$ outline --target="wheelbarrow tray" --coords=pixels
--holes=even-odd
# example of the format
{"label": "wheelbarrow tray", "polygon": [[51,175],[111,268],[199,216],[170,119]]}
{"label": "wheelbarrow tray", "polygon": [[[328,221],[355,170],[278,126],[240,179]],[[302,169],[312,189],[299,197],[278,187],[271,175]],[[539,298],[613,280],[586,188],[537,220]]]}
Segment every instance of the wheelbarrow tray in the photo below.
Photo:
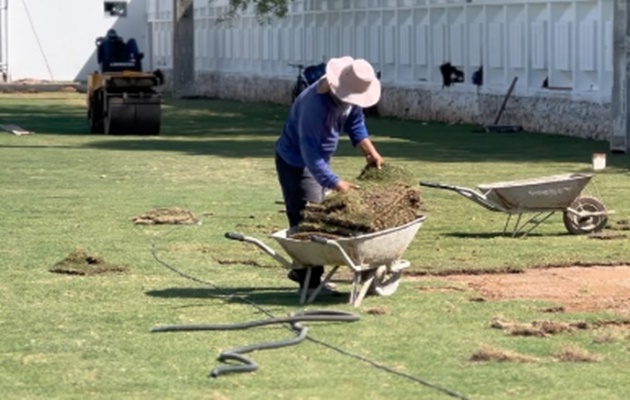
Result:
{"label": "wheelbarrow tray", "polygon": [[271,256],[288,269],[306,269],[306,282],[310,279],[313,266],[332,266],[331,270],[324,276],[319,286],[307,298],[308,284],[301,289],[300,304],[311,303],[340,267],[347,266],[354,272],[350,300],[351,305],[358,307],[368,292],[382,296],[389,296],[395,292],[399,284],[402,270],[410,266],[409,261],[400,259],[425,221],[427,216],[420,216],[415,220],[400,226],[372,233],[347,238],[329,239],[314,235],[310,240],[301,240],[290,238],[290,230],[287,229],[275,232],[270,235],[283,249],[290,258],[287,259],[272,248],[259,240],[239,233],[227,232],[224,236],[229,239],[252,243]]}
{"label": "wheelbarrow tray", "polygon": [[[382,265],[392,265],[400,259],[418,232],[427,216],[421,216],[415,220],[403,225],[378,232],[361,235],[355,237],[336,239],[335,242],[341,247],[356,266],[362,270],[372,269]],[[284,250],[293,260],[295,268],[322,265],[328,265],[339,266],[348,264],[342,253],[333,246],[323,246],[319,243],[307,240],[300,240],[289,238],[289,230],[285,229],[274,233],[270,235]]]}
{"label": "wheelbarrow tray", "polygon": [[509,213],[517,213],[525,211],[565,210],[570,207],[573,202],[588,184],[592,178],[591,174],[569,173],[536,178],[476,185],[478,190],[484,193],[487,200],[499,206]]}

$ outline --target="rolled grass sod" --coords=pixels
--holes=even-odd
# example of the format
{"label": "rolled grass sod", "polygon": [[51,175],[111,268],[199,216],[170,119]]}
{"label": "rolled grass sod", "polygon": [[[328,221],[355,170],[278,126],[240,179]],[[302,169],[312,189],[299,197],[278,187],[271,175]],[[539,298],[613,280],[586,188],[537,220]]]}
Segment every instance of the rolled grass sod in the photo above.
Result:
{"label": "rolled grass sod", "polygon": [[414,176],[404,168],[389,164],[385,164],[380,168],[366,166],[357,177],[360,187],[344,193],[334,193],[326,198],[322,203],[309,203],[303,213],[304,220],[298,227],[297,232],[291,237],[305,239],[313,235],[328,237],[351,237],[380,231],[400,226],[417,219],[421,213],[422,204],[420,192],[417,188],[411,185]]}

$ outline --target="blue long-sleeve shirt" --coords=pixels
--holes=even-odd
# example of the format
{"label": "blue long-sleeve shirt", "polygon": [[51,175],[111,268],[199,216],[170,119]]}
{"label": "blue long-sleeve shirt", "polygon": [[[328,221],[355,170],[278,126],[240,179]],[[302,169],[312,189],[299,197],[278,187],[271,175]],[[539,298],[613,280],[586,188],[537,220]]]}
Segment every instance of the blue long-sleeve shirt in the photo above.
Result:
{"label": "blue long-sleeve shirt", "polygon": [[360,107],[353,106],[349,113],[333,99],[331,94],[318,92],[318,84],[314,83],[304,90],[296,100],[291,109],[282,133],[276,143],[276,151],[285,162],[296,167],[307,167],[319,184],[326,188],[335,188],[340,178],[331,170],[329,165],[331,157],[336,151],[341,131],[346,131],[354,147],[368,136],[363,111]]}

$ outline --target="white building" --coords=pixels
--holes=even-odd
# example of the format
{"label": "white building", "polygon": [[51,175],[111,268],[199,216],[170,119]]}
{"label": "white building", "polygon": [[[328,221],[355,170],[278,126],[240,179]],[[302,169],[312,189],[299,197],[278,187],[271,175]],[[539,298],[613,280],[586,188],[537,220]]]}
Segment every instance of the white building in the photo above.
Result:
{"label": "white building", "polygon": [[126,39],[133,37],[137,40],[141,51],[147,48],[147,25],[146,0],[118,0],[114,1],[94,0],[0,0],[0,70],[12,81],[27,79],[65,81],[85,80],[88,74],[98,69],[95,53],[95,41],[97,37],[105,35],[108,29],[113,28],[117,30],[118,34]]}
{"label": "white building", "polygon": [[[289,16],[271,25],[260,26],[253,15],[247,12],[230,25],[217,23],[227,9],[228,0],[194,0],[194,44],[180,43],[195,46],[195,82],[192,94],[255,101],[290,102],[290,89],[297,72],[288,63],[314,64],[331,57],[346,55],[366,58],[381,72],[384,90],[380,108],[384,115],[456,122],[491,123],[512,80],[518,78],[513,95],[500,122],[521,125],[531,131],[556,132],[594,138],[607,138],[612,130],[611,100],[613,76],[613,0],[293,0]],[[113,26],[124,38],[135,37],[146,56],[145,69],[160,68],[168,74],[172,67],[173,47],[173,0],[0,0],[0,67],[7,71],[11,79],[83,80],[88,73],[96,69],[94,40]],[[448,61],[464,72],[465,82],[443,88],[439,66]],[[110,16],[104,9],[115,4],[126,5],[126,17]],[[483,66],[483,86],[474,85],[471,78]]]}

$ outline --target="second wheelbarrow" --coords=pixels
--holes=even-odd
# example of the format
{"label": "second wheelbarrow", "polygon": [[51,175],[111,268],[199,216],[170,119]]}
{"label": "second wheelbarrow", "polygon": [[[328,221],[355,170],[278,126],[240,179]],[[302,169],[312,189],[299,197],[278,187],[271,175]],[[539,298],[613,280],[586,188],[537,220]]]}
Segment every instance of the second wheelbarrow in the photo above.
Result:
{"label": "second wheelbarrow", "polygon": [[[512,237],[519,235],[525,236],[557,211],[563,212],[563,222],[568,232],[572,234],[586,234],[600,231],[607,225],[607,215],[613,211],[607,211],[605,205],[597,197],[581,195],[592,178],[592,174],[574,173],[567,173],[536,178],[477,185],[477,190],[465,187],[439,183],[420,182],[420,186],[454,191],[474,202],[491,211],[508,213],[503,233],[507,233],[510,220],[513,215],[517,215],[517,220],[512,229]],[[521,224],[521,216],[526,213],[537,213],[533,216]]]}
{"label": "second wheelbarrow", "polygon": [[368,293],[383,296],[392,295],[399,286],[402,270],[410,266],[409,261],[400,259],[425,221],[426,216],[422,216],[406,224],[390,229],[348,238],[330,239],[314,236],[309,240],[292,239],[289,230],[281,230],[270,235],[281,246],[291,259],[290,261],[258,239],[238,233],[227,232],[225,238],[252,243],[274,258],[286,269],[296,269],[307,268],[306,281],[310,280],[311,268],[315,266],[329,266],[333,267],[325,276],[319,286],[306,299],[308,287],[305,285],[301,291],[300,304],[311,303],[341,266],[348,266],[353,272],[353,279],[350,303],[357,308]]}

